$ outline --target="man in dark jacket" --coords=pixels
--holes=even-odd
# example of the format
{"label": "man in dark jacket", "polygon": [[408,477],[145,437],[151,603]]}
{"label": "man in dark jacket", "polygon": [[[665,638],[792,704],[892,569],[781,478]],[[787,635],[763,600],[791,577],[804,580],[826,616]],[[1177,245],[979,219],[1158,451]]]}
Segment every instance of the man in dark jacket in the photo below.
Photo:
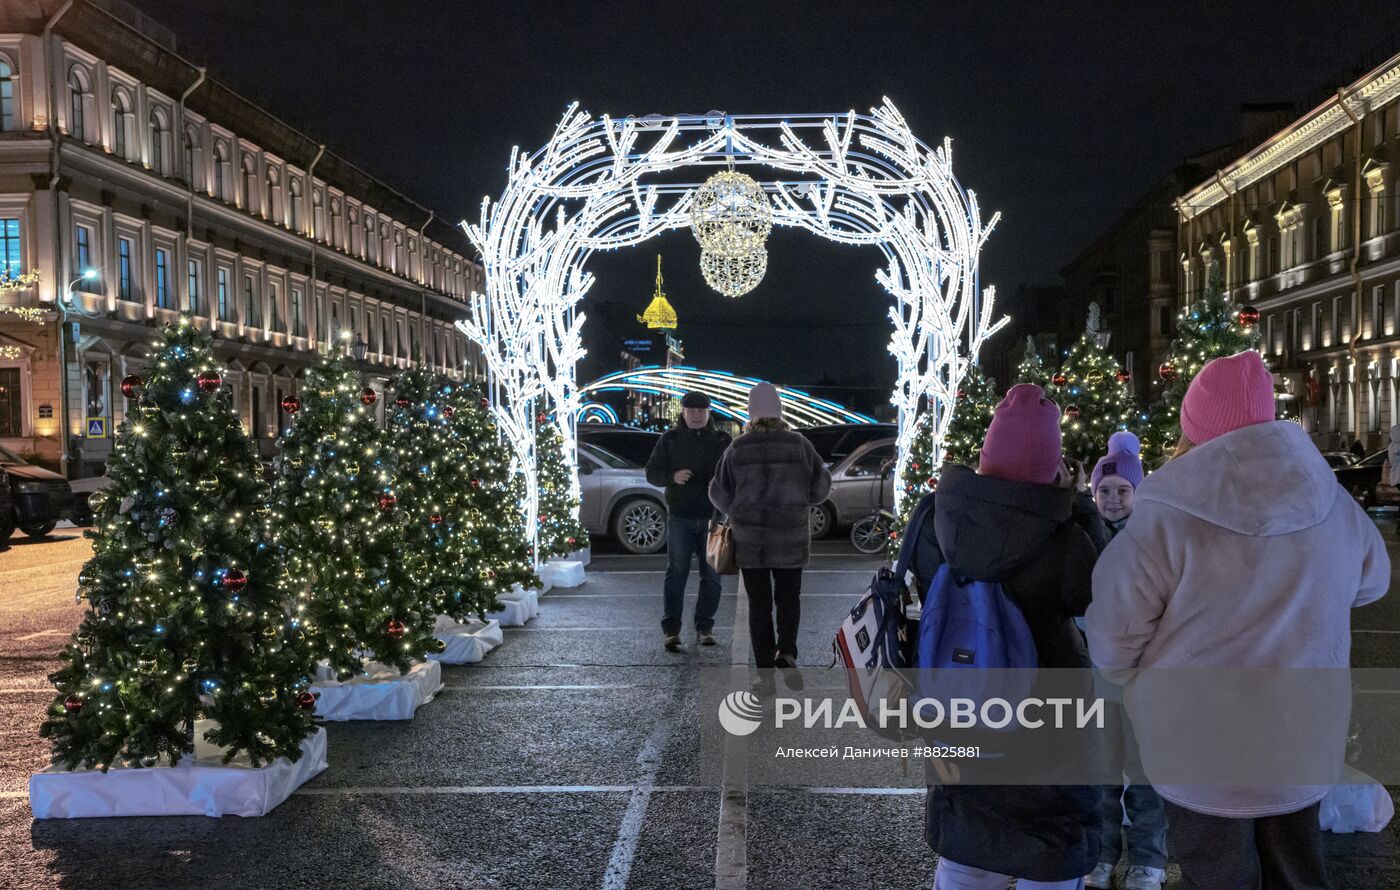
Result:
{"label": "man in dark jacket", "polygon": [[664,611],[662,622],[665,649],[674,651],[680,648],[684,591],[688,578],[692,556],[698,556],[700,571],[699,595],[694,618],[698,642],[702,645],[714,645],[713,628],[721,590],[719,574],[708,564],[705,556],[708,528],[714,510],[707,493],[716,466],[731,438],[714,427],[710,414],[710,398],[701,392],[689,392],[682,399],[682,416],[675,426],[661,436],[647,464],[646,477],[651,484],[665,487],[668,512],[668,563],[664,586]]}

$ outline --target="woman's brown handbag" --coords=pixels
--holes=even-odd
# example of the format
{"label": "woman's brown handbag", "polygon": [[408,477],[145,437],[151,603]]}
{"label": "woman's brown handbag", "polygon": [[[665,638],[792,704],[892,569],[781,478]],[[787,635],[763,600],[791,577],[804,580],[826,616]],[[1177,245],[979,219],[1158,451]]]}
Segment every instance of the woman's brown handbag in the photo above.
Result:
{"label": "woman's brown handbag", "polygon": [[712,522],[709,528],[706,552],[707,562],[719,575],[736,575],[739,570],[736,562],[731,528],[727,521]]}

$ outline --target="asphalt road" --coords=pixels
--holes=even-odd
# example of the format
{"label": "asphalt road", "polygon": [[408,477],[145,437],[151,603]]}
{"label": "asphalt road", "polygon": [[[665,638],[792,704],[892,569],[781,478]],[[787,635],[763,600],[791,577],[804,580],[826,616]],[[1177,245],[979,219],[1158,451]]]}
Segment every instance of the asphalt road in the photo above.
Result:
{"label": "asphalt road", "polygon": [[[701,668],[727,665],[748,646],[733,578],[725,578],[714,649],[698,649],[689,637],[682,653],[663,652],[658,625],[663,556],[633,557],[600,543],[584,587],[544,596],[541,615],[524,628],[506,630],[506,642],[479,665],[444,668],[445,690],[409,723],[329,724],[329,768],[267,817],[32,821],[25,791],[29,774],[45,766],[49,752],[35,730],[51,694],[45,676],[81,611],[72,598],[76,575],[90,548],[80,533],[69,531],[37,544],[18,538],[0,557],[0,874],[0,888],[213,890],[231,888],[561,888],[926,888],[936,863],[922,840],[922,796],[897,791],[806,788],[775,790],[721,784],[698,767],[695,688]],[[801,659],[809,676],[819,676],[830,660],[830,635],[877,564],[836,541],[820,543],[804,583]],[[1328,837],[1329,863],[1338,888],[1400,888],[1400,834],[1394,826],[1384,834]],[[1356,663],[1399,667],[1400,596],[1393,596],[1356,614]]]}

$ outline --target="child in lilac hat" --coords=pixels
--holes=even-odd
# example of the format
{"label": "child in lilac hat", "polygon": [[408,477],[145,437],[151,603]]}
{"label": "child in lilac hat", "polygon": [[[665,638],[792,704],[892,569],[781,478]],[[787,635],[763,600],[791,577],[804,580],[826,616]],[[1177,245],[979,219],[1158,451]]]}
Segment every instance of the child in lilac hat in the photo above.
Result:
{"label": "child in lilac hat", "polygon": [[1145,476],[1140,456],[1140,441],[1132,432],[1120,431],[1111,436],[1108,443],[1108,453],[1096,463],[1091,478],[1091,492],[1111,539],[1123,527],[1132,511],[1134,492]]}

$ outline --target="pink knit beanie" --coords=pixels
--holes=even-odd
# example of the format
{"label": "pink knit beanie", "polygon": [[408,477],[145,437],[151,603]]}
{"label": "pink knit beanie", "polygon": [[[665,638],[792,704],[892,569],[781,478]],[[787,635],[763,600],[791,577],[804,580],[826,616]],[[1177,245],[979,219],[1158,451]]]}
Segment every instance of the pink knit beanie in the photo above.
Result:
{"label": "pink knit beanie", "polygon": [[980,474],[1009,480],[1048,484],[1055,480],[1061,457],[1060,411],[1056,403],[1046,397],[1042,389],[1034,384],[1019,384],[1012,387],[996,408],[984,440],[978,470]]}
{"label": "pink knit beanie", "polygon": [[1273,421],[1275,417],[1273,381],[1258,352],[1248,350],[1231,356],[1214,359],[1206,363],[1190,384],[1181,406],[1180,417],[1183,434],[1193,443],[1199,445],[1224,434],[1246,426]]}

